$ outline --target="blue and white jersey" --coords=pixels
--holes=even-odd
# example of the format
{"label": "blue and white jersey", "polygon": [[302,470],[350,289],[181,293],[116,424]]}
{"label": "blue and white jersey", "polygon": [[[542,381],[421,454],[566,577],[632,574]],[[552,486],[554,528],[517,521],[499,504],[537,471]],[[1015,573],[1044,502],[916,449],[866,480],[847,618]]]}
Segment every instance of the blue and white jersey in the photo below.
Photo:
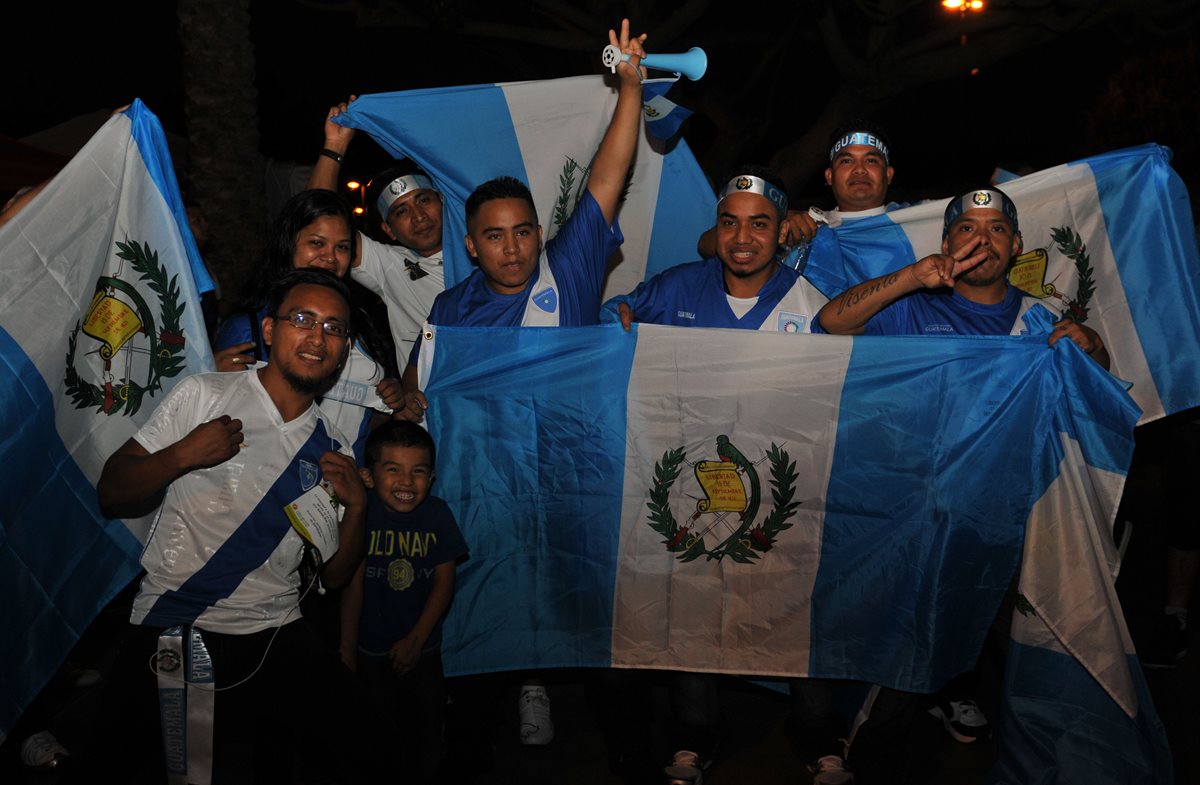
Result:
{"label": "blue and white jersey", "polygon": [[1054,322],[1061,318],[1055,309],[1043,301],[1027,295],[1018,288],[1010,286],[1003,301],[989,305],[972,302],[952,289],[921,290],[905,295],[877,313],[866,325],[866,335],[1017,335],[1027,333],[1022,318],[1029,309],[1039,305],[1050,311]]}
{"label": "blue and white jersey", "polygon": [[779,265],[755,298],[735,298],[725,293],[722,263],[719,258],[713,258],[672,267],[640,285],[632,293],[610,299],[604,306],[603,321],[617,321],[617,305],[623,301],[630,306],[637,321],[657,324],[700,327],[749,329],[772,332],[809,332],[819,310],[828,300],[795,270]]}
{"label": "blue and white jersey", "polygon": [[195,375],[179,382],[133,439],[153,454],[179,441],[199,425],[225,414],[242,421],[243,449],[231,459],[213,467],[191,471],[170,483],[140,561],[147,573],[134,600],[131,622],[159,628],[193,622],[205,629],[223,633],[248,634],[279,625],[290,615],[298,619],[299,574],[303,540],[293,529],[284,508],[321,483],[320,457],[330,449],[350,455],[348,443],[315,404],[299,417],[285,424],[255,371],[240,373],[211,373]]}
{"label": "blue and white jersey", "polygon": [[449,326],[577,326],[597,324],[609,257],[620,247],[624,239],[616,220],[610,228],[592,194],[585,190],[570,217],[555,236],[545,244],[537,269],[523,292],[510,295],[497,294],[488,286],[484,274],[478,268],[466,279],[437,297],[429,316],[429,324]]}

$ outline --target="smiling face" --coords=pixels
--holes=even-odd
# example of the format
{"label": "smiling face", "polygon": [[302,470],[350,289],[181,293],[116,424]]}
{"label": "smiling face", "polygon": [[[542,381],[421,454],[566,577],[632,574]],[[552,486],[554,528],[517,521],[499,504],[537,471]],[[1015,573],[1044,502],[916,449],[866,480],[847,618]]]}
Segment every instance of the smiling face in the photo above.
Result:
{"label": "smiling face", "polygon": [[[262,323],[263,339],[270,348],[270,362],[263,371],[278,373],[297,392],[316,395],[326,390],[335,381],[348,354],[350,341],[348,336],[339,337],[326,334],[322,324],[327,321],[350,325],[349,306],[337,291],[326,286],[305,283],[297,285],[289,291],[276,314],[267,314]],[[317,323],[311,331],[298,326],[287,320],[297,314],[304,314]]]}
{"label": "smiling face", "polygon": [[352,236],[351,229],[340,216],[325,215],[317,218],[299,231],[296,236],[292,262],[295,269],[311,267],[328,270],[340,278],[344,278],[350,264]]}
{"label": "smiling face", "polygon": [[528,202],[519,198],[496,198],[483,203],[468,223],[468,233],[465,240],[468,253],[476,259],[489,287],[499,294],[511,295],[523,291],[536,269],[541,248],[541,228],[537,224],[536,214]]}
{"label": "smiling face", "polygon": [[831,186],[839,211],[854,212],[876,208],[885,204],[887,189],[894,174],[892,167],[888,166],[885,158],[879,150],[868,145],[850,145],[840,150],[833,159],[825,174],[827,183]]}
{"label": "smiling face", "polygon": [[382,503],[394,512],[407,513],[417,508],[427,497],[434,478],[434,471],[428,449],[423,447],[385,444],[381,447],[379,457],[362,478],[368,487],[372,488]]}
{"label": "smiling face", "polygon": [[726,290],[735,297],[754,297],[773,274],[780,229],[777,208],[765,197],[755,193],[743,192],[729,194],[718,204],[717,227],[717,254],[723,264]]}
{"label": "smiling face", "polygon": [[423,188],[405,194],[393,201],[382,225],[383,231],[393,240],[424,256],[429,256],[442,250],[442,197],[435,191]]}
{"label": "smiling face", "polygon": [[974,238],[980,238],[980,248],[988,250],[988,258],[979,265],[960,276],[956,284],[980,288],[985,288],[999,284],[1006,276],[1011,260],[1022,252],[1022,236],[1014,231],[1009,219],[999,210],[989,208],[969,209],[952,223],[943,242],[943,253],[953,253]]}

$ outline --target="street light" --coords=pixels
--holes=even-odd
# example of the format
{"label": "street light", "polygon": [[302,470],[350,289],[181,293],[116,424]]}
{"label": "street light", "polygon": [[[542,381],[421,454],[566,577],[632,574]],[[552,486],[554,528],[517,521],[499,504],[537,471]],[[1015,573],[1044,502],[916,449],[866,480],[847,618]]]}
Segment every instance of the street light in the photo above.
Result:
{"label": "street light", "polygon": [[346,183],[347,188],[352,191],[359,191],[360,196],[359,199],[360,204],[354,207],[353,212],[357,215],[363,215],[365,212],[365,187],[357,181],[352,180]]}
{"label": "street light", "polygon": [[942,6],[949,11],[957,11],[964,13],[969,10],[977,12],[983,10],[985,6],[985,0],[942,0]]}

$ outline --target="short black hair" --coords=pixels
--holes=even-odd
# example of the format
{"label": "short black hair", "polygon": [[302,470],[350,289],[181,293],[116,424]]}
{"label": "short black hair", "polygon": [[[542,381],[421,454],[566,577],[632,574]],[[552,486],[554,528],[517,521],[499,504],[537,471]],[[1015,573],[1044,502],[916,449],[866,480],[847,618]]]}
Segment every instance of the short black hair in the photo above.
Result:
{"label": "short black hair", "polygon": [[270,288],[267,299],[269,317],[276,318],[283,303],[292,289],[300,285],[308,284],[322,286],[332,289],[339,294],[346,304],[349,332],[353,334],[354,310],[349,289],[346,283],[328,270],[310,267],[290,270],[279,276]]}
{"label": "short black hair", "polygon": [[887,164],[892,165],[894,154],[893,146],[889,135],[884,127],[876,121],[863,118],[850,118],[842,123],[829,135],[826,147],[826,155],[838,141],[848,134],[858,131],[866,132],[880,140],[887,148]]}
{"label": "short black hair", "polygon": [[[367,183],[366,188],[368,206],[378,214],[378,201],[383,189],[399,177],[416,174],[430,177],[426,171],[409,158],[403,158],[378,173]],[[379,217],[383,220],[387,220],[387,215],[381,213]]]}
{"label": "short black hair", "polygon": [[527,185],[514,177],[508,176],[501,176],[488,181],[476,187],[466,201],[465,208],[466,220],[469,224],[484,203],[498,199],[514,198],[523,200],[528,204],[536,219],[537,212],[531,192]]}
{"label": "short black hair", "polygon": [[431,468],[436,466],[436,449],[434,441],[426,429],[416,423],[399,420],[390,420],[369,432],[364,450],[365,466],[370,469],[379,461],[384,447],[390,445],[394,446],[423,448],[427,451]]}

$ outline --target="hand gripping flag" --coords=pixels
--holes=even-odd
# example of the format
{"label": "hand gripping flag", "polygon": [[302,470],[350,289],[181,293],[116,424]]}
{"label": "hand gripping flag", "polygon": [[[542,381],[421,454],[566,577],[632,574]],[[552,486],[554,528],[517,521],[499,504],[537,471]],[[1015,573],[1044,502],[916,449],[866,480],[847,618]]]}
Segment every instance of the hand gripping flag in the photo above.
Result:
{"label": "hand gripping flag", "polygon": [[1008,670],[1011,709],[1022,732],[1005,736],[1004,771],[1054,770],[1063,782],[1170,782],[1170,760],[1114,595],[1110,528],[1130,457],[1138,411],[1121,384],[1068,341],[1048,349],[1044,337],[853,338],[639,325],[627,334],[618,325],[578,328],[433,328],[419,369],[442,467],[436,492],[449,502],[471,547],[445,628],[444,659],[450,673],[565,666],[662,668],[774,677],[797,676],[860,680],[908,691],[931,692],[974,665],[992,620],[1020,570],[1014,640],[1022,655]]}
{"label": "hand gripping flag", "polygon": [[0,615],[0,736],[7,733],[30,701],[54,673],[96,613],[136,574],[145,521],[109,521],[100,513],[94,487],[106,458],[129,438],[178,379],[213,366],[199,305],[199,288],[213,288],[191,235],[160,122],[139,100],[112,117],[31,203],[0,230],[3,284],[0,288],[0,357],[3,361],[3,512],[0,516],[0,586],[5,599]]}

